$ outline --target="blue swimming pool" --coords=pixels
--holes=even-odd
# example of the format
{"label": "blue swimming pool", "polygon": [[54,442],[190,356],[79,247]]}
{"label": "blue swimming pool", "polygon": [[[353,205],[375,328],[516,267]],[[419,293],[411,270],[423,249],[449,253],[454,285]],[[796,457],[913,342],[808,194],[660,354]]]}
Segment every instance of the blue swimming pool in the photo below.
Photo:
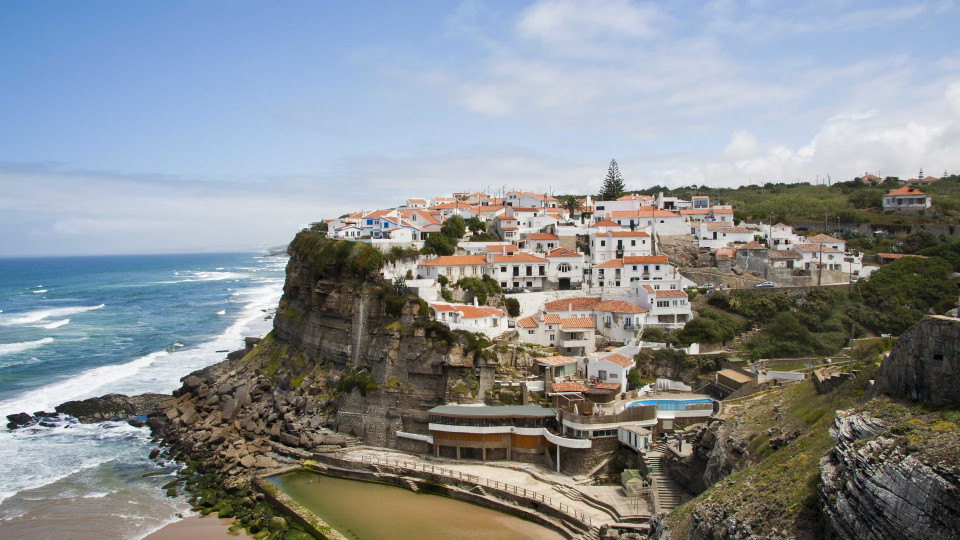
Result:
{"label": "blue swimming pool", "polygon": [[706,397],[696,399],[650,399],[640,400],[629,403],[625,408],[628,408],[639,405],[656,405],[658,410],[671,411],[685,411],[688,404],[710,404],[714,401]]}

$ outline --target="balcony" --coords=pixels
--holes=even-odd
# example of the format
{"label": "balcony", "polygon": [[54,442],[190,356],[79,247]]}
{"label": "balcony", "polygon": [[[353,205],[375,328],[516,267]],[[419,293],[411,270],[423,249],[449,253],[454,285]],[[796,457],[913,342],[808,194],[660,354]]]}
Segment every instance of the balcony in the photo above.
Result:
{"label": "balcony", "polygon": [[594,340],[590,339],[559,339],[559,345],[564,348],[576,348],[587,347],[593,344]]}

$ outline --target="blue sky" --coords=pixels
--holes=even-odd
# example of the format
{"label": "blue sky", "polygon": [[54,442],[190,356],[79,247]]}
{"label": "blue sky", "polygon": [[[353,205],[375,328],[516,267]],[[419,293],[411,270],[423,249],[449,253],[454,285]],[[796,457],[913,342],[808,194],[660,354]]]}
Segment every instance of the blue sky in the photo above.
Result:
{"label": "blue sky", "polygon": [[610,158],[618,159],[629,188],[699,184],[732,186],[756,182],[851,178],[864,173],[906,176],[960,171],[960,43],[955,39],[959,7],[953,2],[633,2],[625,0],[510,2],[221,2],[4,2],[0,13],[0,256],[235,249],[284,243],[302,223],[352,210],[394,206],[407,196],[500,186],[582,193],[597,191]]}

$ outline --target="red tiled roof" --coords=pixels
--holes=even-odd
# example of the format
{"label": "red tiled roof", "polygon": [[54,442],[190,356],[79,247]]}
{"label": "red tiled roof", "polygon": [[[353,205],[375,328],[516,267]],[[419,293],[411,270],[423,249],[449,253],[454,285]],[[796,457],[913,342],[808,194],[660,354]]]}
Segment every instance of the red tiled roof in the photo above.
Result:
{"label": "red tiled roof", "polygon": [[561,324],[561,320],[558,314],[552,313],[546,313],[541,315],[541,319],[544,323],[549,324]]}
{"label": "red tiled roof", "polygon": [[642,231],[625,231],[610,231],[606,233],[608,236],[617,237],[650,237],[649,233]]}
{"label": "red tiled roof", "polygon": [[831,247],[820,244],[802,243],[804,244],[792,244],[792,247],[800,251],[807,253],[820,253],[841,254],[843,252]]}
{"label": "red tiled roof", "polygon": [[577,362],[576,359],[563,356],[549,356],[547,357],[542,357],[537,359],[537,363],[544,365],[557,366],[561,366],[566,365]]}
{"label": "red tiled roof", "polygon": [[828,235],[821,233],[807,239],[809,243],[843,243],[843,241]]}
{"label": "red tiled roof", "polygon": [[687,295],[684,291],[680,290],[656,290],[656,297],[687,297]]}
{"label": "red tiled roof", "polygon": [[431,307],[437,311],[446,312],[451,312],[456,310],[452,305],[448,304],[430,304]]}
{"label": "red tiled roof", "polygon": [[558,382],[553,384],[553,392],[587,392],[588,388],[580,383],[574,382]]}
{"label": "red tiled roof", "polygon": [[512,244],[508,245],[504,245],[489,245],[485,246],[485,250],[488,252],[504,254],[515,253],[519,251],[518,247]]}
{"label": "red tiled roof", "polygon": [[577,297],[573,298],[561,299],[545,303],[544,308],[546,311],[555,312],[567,311],[570,306],[575,311],[581,311],[590,310],[602,300],[596,297]]}
{"label": "red tiled roof", "polygon": [[620,259],[610,259],[612,260],[605,261],[599,264],[594,265],[595,268],[619,268],[623,266],[623,261]]}
{"label": "red tiled roof", "polygon": [[520,319],[517,321],[517,325],[522,328],[537,328],[538,326],[536,320],[532,317],[528,316]]}
{"label": "red tiled roof", "polygon": [[625,313],[629,314],[644,313],[648,311],[648,310],[625,301],[615,300],[608,300],[597,303],[593,310],[615,313]]}
{"label": "red tiled roof", "polygon": [[622,226],[608,219],[601,219],[594,224],[590,226],[590,228],[607,227],[620,227]]}
{"label": "red tiled roof", "polygon": [[663,255],[655,256],[651,255],[649,256],[627,256],[623,258],[623,264],[668,264],[668,257]]}
{"label": "red tiled roof", "polygon": [[680,210],[680,215],[705,215],[711,212],[709,209],[700,208],[698,209],[684,209]]}
{"label": "red tiled roof", "polygon": [[501,317],[505,314],[497,309],[490,307],[478,307],[466,305],[458,305],[455,309],[462,314],[462,318],[467,319],[483,318],[491,316],[497,316]]}
{"label": "red tiled roof", "polygon": [[905,186],[889,192],[884,196],[925,196],[926,194],[915,187]]}
{"label": "red tiled roof", "polygon": [[653,197],[645,195],[629,194],[630,195],[625,195],[618,198],[615,200],[620,201],[640,200],[647,201],[654,201]]}
{"label": "red tiled roof", "polygon": [[585,317],[579,318],[565,318],[561,319],[561,329],[588,329],[595,328],[593,320]]}
{"label": "red tiled roof", "polygon": [[752,241],[738,247],[737,250],[767,250],[768,248],[756,241]]}
{"label": "red tiled roof", "polygon": [[599,359],[609,361],[622,367],[629,367],[634,364],[634,360],[618,353],[614,353],[601,358]]}
{"label": "red tiled roof", "polygon": [[420,263],[423,266],[448,266],[487,265],[486,257],[482,255],[453,255],[451,256],[441,256],[426,262]]}
{"label": "red tiled roof", "polygon": [[559,240],[559,237],[553,234],[547,233],[531,233],[526,235],[527,238],[531,240]]}
{"label": "red tiled roof", "polygon": [[791,250],[768,250],[768,259],[798,259],[801,257],[797,253]]}
{"label": "red tiled roof", "polygon": [[642,207],[636,210],[616,211],[608,212],[606,215],[607,218],[618,218],[641,217],[680,217],[680,215],[669,211],[657,209],[651,206],[647,207]]}
{"label": "red tiled roof", "polygon": [[883,253],[878,253],[878,256],[884,259],[896,260],[900,259],[904,257],[910,257],[927,258],[921,255],[909,254],[905,254]]}
{"label": "red tiled roof", "polygon": [[578,257],[583,256],[577,252],[573,252],[567,249],[563,248],[557,248],[548,253],[547,256],[549,258],[564,257]]}
{"label": "red tiled roof", "polygon": [[547,260],[532,254],[526,253],[518,253],[511,255],[505,255],[497,254],[493,255],[493,263],[526,263],[531,262],[542,263],[547,262]]}
{"label": "red tiled roof", "polygon": [[598,390],[619,390],[622,386],[618,383],[594,383],[591,388]]}

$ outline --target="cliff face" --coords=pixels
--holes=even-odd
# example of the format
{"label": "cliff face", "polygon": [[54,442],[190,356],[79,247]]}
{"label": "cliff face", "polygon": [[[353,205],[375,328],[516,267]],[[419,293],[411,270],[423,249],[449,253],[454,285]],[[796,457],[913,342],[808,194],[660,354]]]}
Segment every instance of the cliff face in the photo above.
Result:
{"label": "cliff face", "polygon": [[877,435],[886,431],[886,423],[865,413],[837,416],[831,435],[837,440],[834,450],[822,459],[820,465],[823,482],[820,488],[822,516],[831,537],[846,539],[898,538],[933,539],[960,538],[960,483],[955,473],[931,466],[909,454],[895,438]]}
{"label": "cliff face", "polygon": [[178,456],[206,459],[207,463],[231,475],[241,475],[247,470],[272,467],[278,452],[296,455],[297,451],[347,443],[347,435],[373,445],[423,451],[422,442],[396,437],[396,431],[427,433],[427,409],[448,401],[479,402],[492,386],[496,361],[484,352],[473,337],[454,333],[429,318],[425,306],[414,297],[396,295],[389,286],[381,285],[374,272],[362,270],[360,262],[380,255],[362,244],[331,242],[309,238],[306,244],[299,235],[292,245],[284,290],[271,333],[245,358],[216,365],[183,378],[184,386],[150,419],[151,427],[163,436]]}
{"label": "cliff face", "polygon": [[960,319],[942,316],[928,316],[905,332],[881,366],[875,389],[879,392],[905,396],[937,404],[960,405]]}

